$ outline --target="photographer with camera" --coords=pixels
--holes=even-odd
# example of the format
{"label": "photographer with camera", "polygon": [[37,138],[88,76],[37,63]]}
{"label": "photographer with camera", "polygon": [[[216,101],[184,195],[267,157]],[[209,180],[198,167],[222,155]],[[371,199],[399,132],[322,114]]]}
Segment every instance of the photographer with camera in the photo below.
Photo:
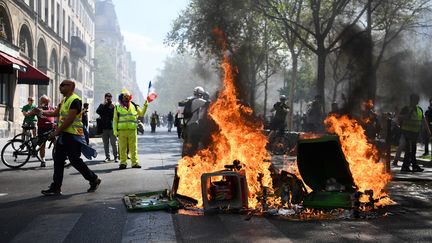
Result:
{"label": "photographer with camera", "polygon": [[103,104],[100,104],[96,111],[97,114],[100,115],[100,124],[98,124],[98,131],[100,125],[102,132],[102,138],[104,146],[105,155],[106,157],[104,161],[107,162],[111,160],[110,156],[109,147],[111,143],[114,162],[118,162],[117,138],[113,132],[113,121],[115,106],[112,101],[112,97],[111,93],[105,93],[105,100]]}

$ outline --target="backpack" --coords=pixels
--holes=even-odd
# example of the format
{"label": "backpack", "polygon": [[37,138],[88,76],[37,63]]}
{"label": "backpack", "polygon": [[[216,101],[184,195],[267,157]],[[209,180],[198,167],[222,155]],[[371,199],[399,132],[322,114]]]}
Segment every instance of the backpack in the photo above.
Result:
{"label": "backpack", "polygon": [[192,101],[196,98],[190,98],[192,99],[188,99],[185,103],[183,112],[183,116],[185,119],[189,119],[192,118],[194,110],[193,112],[192,109]]}

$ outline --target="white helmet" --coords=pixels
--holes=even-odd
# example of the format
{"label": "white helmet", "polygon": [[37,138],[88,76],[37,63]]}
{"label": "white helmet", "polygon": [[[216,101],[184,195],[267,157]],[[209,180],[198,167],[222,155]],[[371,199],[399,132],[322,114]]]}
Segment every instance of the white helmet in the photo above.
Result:
{"label": "white helmet", "polygon": [[280,95],[280,97],[279,97],[281,101],[286,101],[287,99],[288,98],[284,95]]}
{"label": "white helmet", "polygon": [[202,97],[203,96],[205,92],[203,88],[200,86],[198,86],[194,88],[193,92],[194,96],[198,97]]}

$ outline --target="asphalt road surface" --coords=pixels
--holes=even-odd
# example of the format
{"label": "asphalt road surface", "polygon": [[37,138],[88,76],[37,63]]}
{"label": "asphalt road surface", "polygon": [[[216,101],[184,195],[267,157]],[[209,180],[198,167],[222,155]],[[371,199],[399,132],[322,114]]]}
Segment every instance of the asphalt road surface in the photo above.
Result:
{"label": "asphalt road surface", "polygon": [[[100,138],[92,139],[91,143],[99,152],[98,159],[86,162],[92,170],[100,176],[102,183],[96,193],[87,193],[88,184],[74,168],[66,169],[62,196],[54,197],[41,196],[40,191],[48,187],[52,177],[52,161],[48,161],[46,168],[40,168],[38,162],[32,161],[20,169],[12,170],[0,164],[0,242],[143,242],[360,242],[432,242],[432,162],[424,162],[425,172],[401,175],[397,168],[393,168],[394,180],[389,187],[392,199],[398,204],[383,209],[381,216],[369,219],[295,220],[279,217],[252,217],[236,214],[190,215],[183,213],[170,213],[163,211],[131,213],[126,210],[122,200],[124,194],[156,191],[171,187],[175,167],[180,156],[180,142],[175,133],[167,133],[165,128],[155,134],[147,133],[139,138],[139,159],[143,169],[134,169],[118,170],[118,164],[113,162],[103,163],[104,155]],[[1,140],[0,145],[4,144],[6,140]]]}

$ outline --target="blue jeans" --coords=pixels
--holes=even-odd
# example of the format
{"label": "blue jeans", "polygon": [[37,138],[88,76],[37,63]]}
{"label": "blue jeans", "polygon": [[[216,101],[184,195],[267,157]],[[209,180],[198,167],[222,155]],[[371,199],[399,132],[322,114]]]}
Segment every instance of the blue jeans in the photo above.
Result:
{"label": "blue jeans", "polygon": [[89,142],[89,131],[88,127],[84,126],[83,127],[83,128],[85,140],[88,146]]}

